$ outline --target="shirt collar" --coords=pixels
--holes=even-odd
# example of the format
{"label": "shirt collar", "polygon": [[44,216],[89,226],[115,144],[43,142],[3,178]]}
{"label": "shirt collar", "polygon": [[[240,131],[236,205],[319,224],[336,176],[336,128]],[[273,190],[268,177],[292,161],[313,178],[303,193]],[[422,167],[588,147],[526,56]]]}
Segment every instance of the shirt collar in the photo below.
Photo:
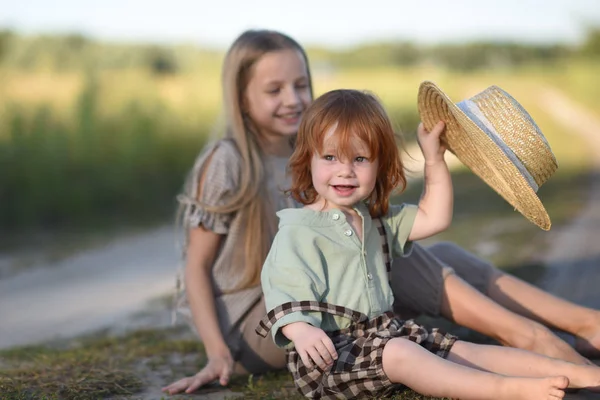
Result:
{"label": "shirt collar", "polygon": [[[317,211],[307,208],[291,208],[289,209],[284,209],[277,212],[277,216],[279,217],[279,226],[280,228],[285,225],[300,225],[319,226],[323,227],[340,225],[346,222],[346,216],[340,209],[332,209],[325,211]],[[353,207],[357,212],[366,222],[371,219],[367,205],[363,202],[360,202]]]}

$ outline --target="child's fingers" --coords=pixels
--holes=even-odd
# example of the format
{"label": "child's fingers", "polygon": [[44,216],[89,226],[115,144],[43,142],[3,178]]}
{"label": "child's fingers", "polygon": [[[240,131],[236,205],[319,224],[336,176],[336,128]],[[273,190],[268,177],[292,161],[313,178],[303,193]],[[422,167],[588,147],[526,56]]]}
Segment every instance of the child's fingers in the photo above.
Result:
{"label": "child's fingers", "polygon": [[445,128],[445,124],[443,121],[439,121],[432,129],[428,134],[434,137],[439,137],[443,132]]}
{"label": "child's fingers", "polygon": [[302,361],[306,368],[310,369],[311,368],[313,364],[312,363],[311,358],[308,353],[309,352],[303,351],[299,351],[299,355],[300,355]]}
{"label": "child's fingers", "polygon": [[323,340],[323,342],[326,348],[333,360],[337,360],[338,356],[337,352],[331,338],[327,337]]}
{"label": "child's fingers", "polygon": [[321,356],[316,348],[317,347],[311,347],[311,348],[307,350],[309,355],[313,362],[317,365],[322,369],[325,369],[327,365],[326,363]]}
{"label": "child's fingers", "polygon": [[321,342],[316,344],[316,348],[319,354],[323,360],[327,365],[329,365],[333,363],[333,358],[325,344],[321,341]]}

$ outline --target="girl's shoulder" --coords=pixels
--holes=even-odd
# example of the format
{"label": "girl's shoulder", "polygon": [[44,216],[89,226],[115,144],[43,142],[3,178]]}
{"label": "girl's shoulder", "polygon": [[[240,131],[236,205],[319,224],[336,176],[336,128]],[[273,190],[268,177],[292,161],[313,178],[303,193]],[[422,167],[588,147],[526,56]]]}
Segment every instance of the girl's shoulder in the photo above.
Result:
{"label": "girl's shoulder", "polygon": [[219,173],[226,172],[230,174],[234,174],[239,173],[242,163],[242,157],[234,140],[230,139],[224,138],[206,144],[197,157],[193,167],[196,173],[207,170]]}
{"label": "girl's shoulder", "polygon": [[198,156],[199,161],[203,159],[206,162],[211,162],[235,164],[240,164],[242,157],[237,145],[233,139],[223,138],[212,142],[206,145]]}

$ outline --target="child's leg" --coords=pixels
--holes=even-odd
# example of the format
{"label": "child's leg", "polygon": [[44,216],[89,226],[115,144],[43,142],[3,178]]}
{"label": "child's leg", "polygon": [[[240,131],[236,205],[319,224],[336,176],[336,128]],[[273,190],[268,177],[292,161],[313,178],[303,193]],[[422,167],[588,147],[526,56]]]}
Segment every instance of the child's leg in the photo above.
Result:
{"label": "child's leg", "polygon": [[559,399],[564,397],[564,389],[568,384],[567,378],[561,376],[545,378],[524,378],[508,377],[467,367],[444,359],[433,354],[414,342],[401,338],[389,340],[383,351],[383,370],[393,383],[402,383],[419,392],[430,396],[480,400],[492,399],[497,400],[526,400]]}
{"label": "child's leg", "polygon": [[580,365],[548,357],[524,350],[499,346],[485,345],[479,345],[458,340],[453,346],[447,360],[466,366],[505,375],[526,377],[565,376],[569,379],[569,387],[576,388],[585,388],[596,391],[600,391],[600,368],[593,365]]}

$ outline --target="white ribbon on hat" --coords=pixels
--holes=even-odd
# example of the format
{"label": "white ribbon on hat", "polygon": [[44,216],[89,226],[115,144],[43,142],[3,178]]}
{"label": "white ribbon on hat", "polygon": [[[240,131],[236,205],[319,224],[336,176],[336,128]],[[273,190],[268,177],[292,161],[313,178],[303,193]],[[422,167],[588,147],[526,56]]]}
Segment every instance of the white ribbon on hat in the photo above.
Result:
{"label": "white ribbon on hat", "polygon": [[[504,141],[500,135],[498,134],[493,125],[484,115],[477,104],[469,99],[468,99],[456,104],[463,113],[471,120],[500,148],[507,157],[515,166],[526,180],[535,193],[538,191],[539,187],[532,176],[524,165],[520,160]],[[536,126],[537,131],[545,142],[547,143],[544,137]]]}

